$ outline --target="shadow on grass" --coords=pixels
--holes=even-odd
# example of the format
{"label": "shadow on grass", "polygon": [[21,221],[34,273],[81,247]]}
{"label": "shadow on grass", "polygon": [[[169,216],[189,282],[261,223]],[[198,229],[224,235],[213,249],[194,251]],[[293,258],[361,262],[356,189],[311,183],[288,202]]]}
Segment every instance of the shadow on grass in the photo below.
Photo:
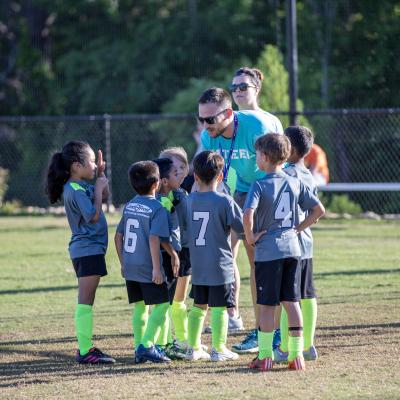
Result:
{"label": "shadow on grass", "polygon": [[[16,289],[6,290],[0,291],[0,295],[10,295],[26,293],[52,292],[55,291],[55,292],[62,291],[75,290],[77,289],[77,285],[71,285],[67,286],[63,286],[45,287],[32,288],[22,289]],[[125,283],[116,284],[110,283],[108,284],[100,284],[99,288],[110,288],[125,287]]]}
{"label": "shadow on grass", "polygon": [[350,275],[360,275],[379,274],[396,273],[400,273],[400,269],[372,269],[368,270],[347,270],[343,271],[327,272],[317,272],[313,274],[315,278],[331,276]]}
{"label": "shadow on grass", "polygon": [[28,227],[26,226],[22,228],[23,227],[9,228],[5,228],[0,229],[0,233],[13,233],[32,232],[48,231],[59,230],[64,230],[65,228],[64,226],[58,225],[46,225],[48,226]]}

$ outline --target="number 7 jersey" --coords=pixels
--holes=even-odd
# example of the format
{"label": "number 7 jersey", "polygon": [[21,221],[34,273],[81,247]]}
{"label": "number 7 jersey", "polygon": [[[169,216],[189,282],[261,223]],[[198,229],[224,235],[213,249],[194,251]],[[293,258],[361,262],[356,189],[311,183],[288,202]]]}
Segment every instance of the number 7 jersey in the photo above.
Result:
{"label": "number 7 jersey", "polygon": [[233,260],[231,246],[231,228],[240,233],[243,232],[242,213],[239,207],[230,196],[221,193],[213,192],[194,192],[189,195],[187,203],[187,220],[186,220],[192,270],[192,283],[196,285],[217,286],[234,282],[234,277]]}
{"label": "number 7 jersey", "polygon": [[294,230],[294,228],[299,221],[299,211],[308,211],[319,203],[318,199],[299,179],[289,176],[285,172],[266,173],[265,177],[254,182],[247,196],[244,209],[254,209],[254,233],[266,230],[266,233],[260,237],[255,247],[255,261],[260,262],[293,257],[301,258],[301,250],[298,236]]}
{"label": "number 7 jersey", "polygon": [[[139,282],[148,283],[152,283],[152,272],[153,268],[149,243],[149,236],[151,235],[160,237],[161,241],[169,241],[170,234],[167,211],[155,197],[137,195],[125,205],[122,217],[117,227],[117,232],[123,234],[123,260],[125,279]],[[160,253],[160,265],[162,265],[161,251]],[[164,268],[161,268],[162,273]]]}

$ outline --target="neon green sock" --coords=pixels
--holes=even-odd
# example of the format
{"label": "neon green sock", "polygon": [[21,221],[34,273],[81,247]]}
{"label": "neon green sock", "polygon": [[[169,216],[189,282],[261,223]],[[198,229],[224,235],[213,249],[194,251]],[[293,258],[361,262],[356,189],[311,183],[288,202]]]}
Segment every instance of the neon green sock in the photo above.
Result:
{"label": "neon green sock", "polygon": [[196,350],[200,349],[201,345],[201,333],[205,317],[207,311],[200,308],[194,306],[189,313],[188,318],[188,342],[189,346]]}
{"label": "neon green sock", "polygon": [[258,359],[273,358],[273,354],[272,347],[273,341],[274,331],[270,332],[265,332],[258,330],[258,340],[259,350]]}
{"label": "neon green sock", "polygon": [[173,301],[171,309],[171,315],[174,327],[177,340],[181,342],[187,342],[188,326],[188,320],[187,309],[186,305],[184,301]]}
{"label": "neon green sock", "polygon": [[172,343],[169,340],[169,335],[171,322],[169,316],[169,308],[167,314],[165,321],[162,326],[159,333],[158,337],[155,338],[155,343],[158,345],[162,346],[166,346],[168,342],[169,343]]}
{"label": "neon green sock", "polygon": [[219,352],[223,350],[225,346],[227,339],[228,320],[228,316],[226,307],[211,307],[211,316],[212,338],[212,347],[216,349]]}
{"label": "neon green sock", "polygon": [[307,350],[314,344],[314,339],[317,317],[317,302],[315,297],[310,299],[301,299],[301,307],[303,318],[303,326],[304,332],[303,330],[304,342],[304,349]]}
{"label": "neon green sock", "polygon": [[145,305],[144,301],[139,301],[135,303],[132,309],[132,323],[134,338],[134,345],[137,346],[141,343],[147,325],[148,313],[149,307]]}
{"label": "neon green sock", "polygon": [[87,354],[89,350],[93,347],[92,339],[93,325],[93,319],[92,306],[85,304],[77,304],[75,312],[75,327],[79,350],[81,355]]}
{"label": "neon green sock", "polygon": [[288,329],[288,318],[286,310],[282,306],[280,325],[281,337],[281,341],[280,348],[283,352],[287,352],[288,350],[288,338],[289,334]]}
{"label": "neon green sock", "polygon": [[172,344],[174,340],[172,333],[172,325],[171,310],[172,306],[170,305],[169,305],[167,317],[168,318],[168,322],[167,339],[167,343]]}
{"label": "neon green sock", "polygon": [[168,308],[169,306],[169,301],[164,303],[155,305],[149,317],[146,329],[141,342],[145,348],[149,348],[155,343],[155,339],[160,333],[160,331],[167,317]]}
{"label": "neon green sock", "polygon": [[289,353],[288,356],[288,360],[291,361],[298,357],[302,356],[303,352],[304,345],[303,338],[302,336],[299,337],[289,336],[288,343],[288,349]]}

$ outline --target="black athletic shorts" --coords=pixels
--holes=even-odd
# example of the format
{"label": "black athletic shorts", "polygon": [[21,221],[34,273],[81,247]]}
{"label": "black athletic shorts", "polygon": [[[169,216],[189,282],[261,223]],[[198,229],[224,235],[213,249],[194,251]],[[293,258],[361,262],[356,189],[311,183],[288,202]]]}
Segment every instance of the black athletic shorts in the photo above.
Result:
{"label": "black athletic shorts", "polygon": [[224,307],[231,308],[235,307],[234,290],[234,286],[233,282],[228,284],[215,286],[197,285],[193,285],[189,296],[194,299],[194,304],[200,304],[198,305],[206,304],[210,307]]}
{"label": "black athletic shorts", "polygon": [[178,252],[180,261],[180,266],[178,274],[179,278],[180,277],[190,276],[192,273],[190,258],[189,248],[183,246],[180,252]]}
{"label": "black athletic shorts", "polygon": [[307,299],[316,298],[316,291],[314,286],[313,275],[313,259],[312,258],[306,259],[301,260],[301,299]]}
{"label": "black athletic shorts", "polygon": [[[241,192],[236,190],[234,193],[233,197],[238,206],[240,207],[243,212],[244,207],[247,195],[247,192]],[[244,232],[240,233],[236,233],[239,239],[241,240],[245,240],[245,236]]]}
{"label": "black athletic shorts", "polygon": [[281,259],[262,262],[255,262],[255,275],[257,294],[257,304],[273,306],[279,305],[281,301],[299,302],[300,298],[300,293],[301,271],[300,260],[296,258],[284,258],[286,259]]}
{"label": "black athletic shorts", "polygon": [[107,271],[106,267],[105,256],[104,254],[99,254],[97,255],[93,255],[82,257],[72,259],[72,263],[76,273],[77,278],[96,275],[99,276],[103,276],[107,275]]}
{"label": "black athletic shorts", "polygon": [[159,285],[154,283],[144,283],[130,280],[126,280],[126,284],[128,296],[129,303],[135,303],[143,300],[146,305],[153,305],[165,303],[169,301],[169,297],[168,292],[167,285],[165,282]]}

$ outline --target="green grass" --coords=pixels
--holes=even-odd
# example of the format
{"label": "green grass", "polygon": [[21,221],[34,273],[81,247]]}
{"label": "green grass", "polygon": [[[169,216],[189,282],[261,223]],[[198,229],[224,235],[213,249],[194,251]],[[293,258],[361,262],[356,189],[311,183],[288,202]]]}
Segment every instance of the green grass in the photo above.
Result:
{"label": "green grass", "polygon": [[[96,344],[114,356],[119,363],[111,367],[75,365],[73,358],[76,345],[72,318],[77,295],[76,280],[67,252],[69,233],[64,217],[0,217],[0,398],[48,399],[53,398],[105,399],[112,398],[213,399],[217,398],[242,399],[280,398],[333,399],[341,398],[354,399],[399,398],[400,388],[399,360],[400,340],[400,224],[395,222],[347,221],[322,221],[314,228],[315,244],[315,279],[319,297],[319,313],[316,343],[321,357],[317,362],[308,363],[306,373],[291,372],[279,365],[270,373],[262,374],[252,372],[246,367],[252,356],[241,356],[238,362],[222,364],[174,362],[171,366],[133,365],[130,311],[114,248],[111,244],[107,257],[109,275],[102,280],[95,303],[95,324]],[[249,329],[253,323],[247,264],[242,250],[240,260],[242,276],[241,313]],[[114,234],[117,217],[109,217],[110,237]],[[229,345],[242,339],[243,334],[228,337]],[[210,335],[204,335],[204,343],[210,344]]]}

